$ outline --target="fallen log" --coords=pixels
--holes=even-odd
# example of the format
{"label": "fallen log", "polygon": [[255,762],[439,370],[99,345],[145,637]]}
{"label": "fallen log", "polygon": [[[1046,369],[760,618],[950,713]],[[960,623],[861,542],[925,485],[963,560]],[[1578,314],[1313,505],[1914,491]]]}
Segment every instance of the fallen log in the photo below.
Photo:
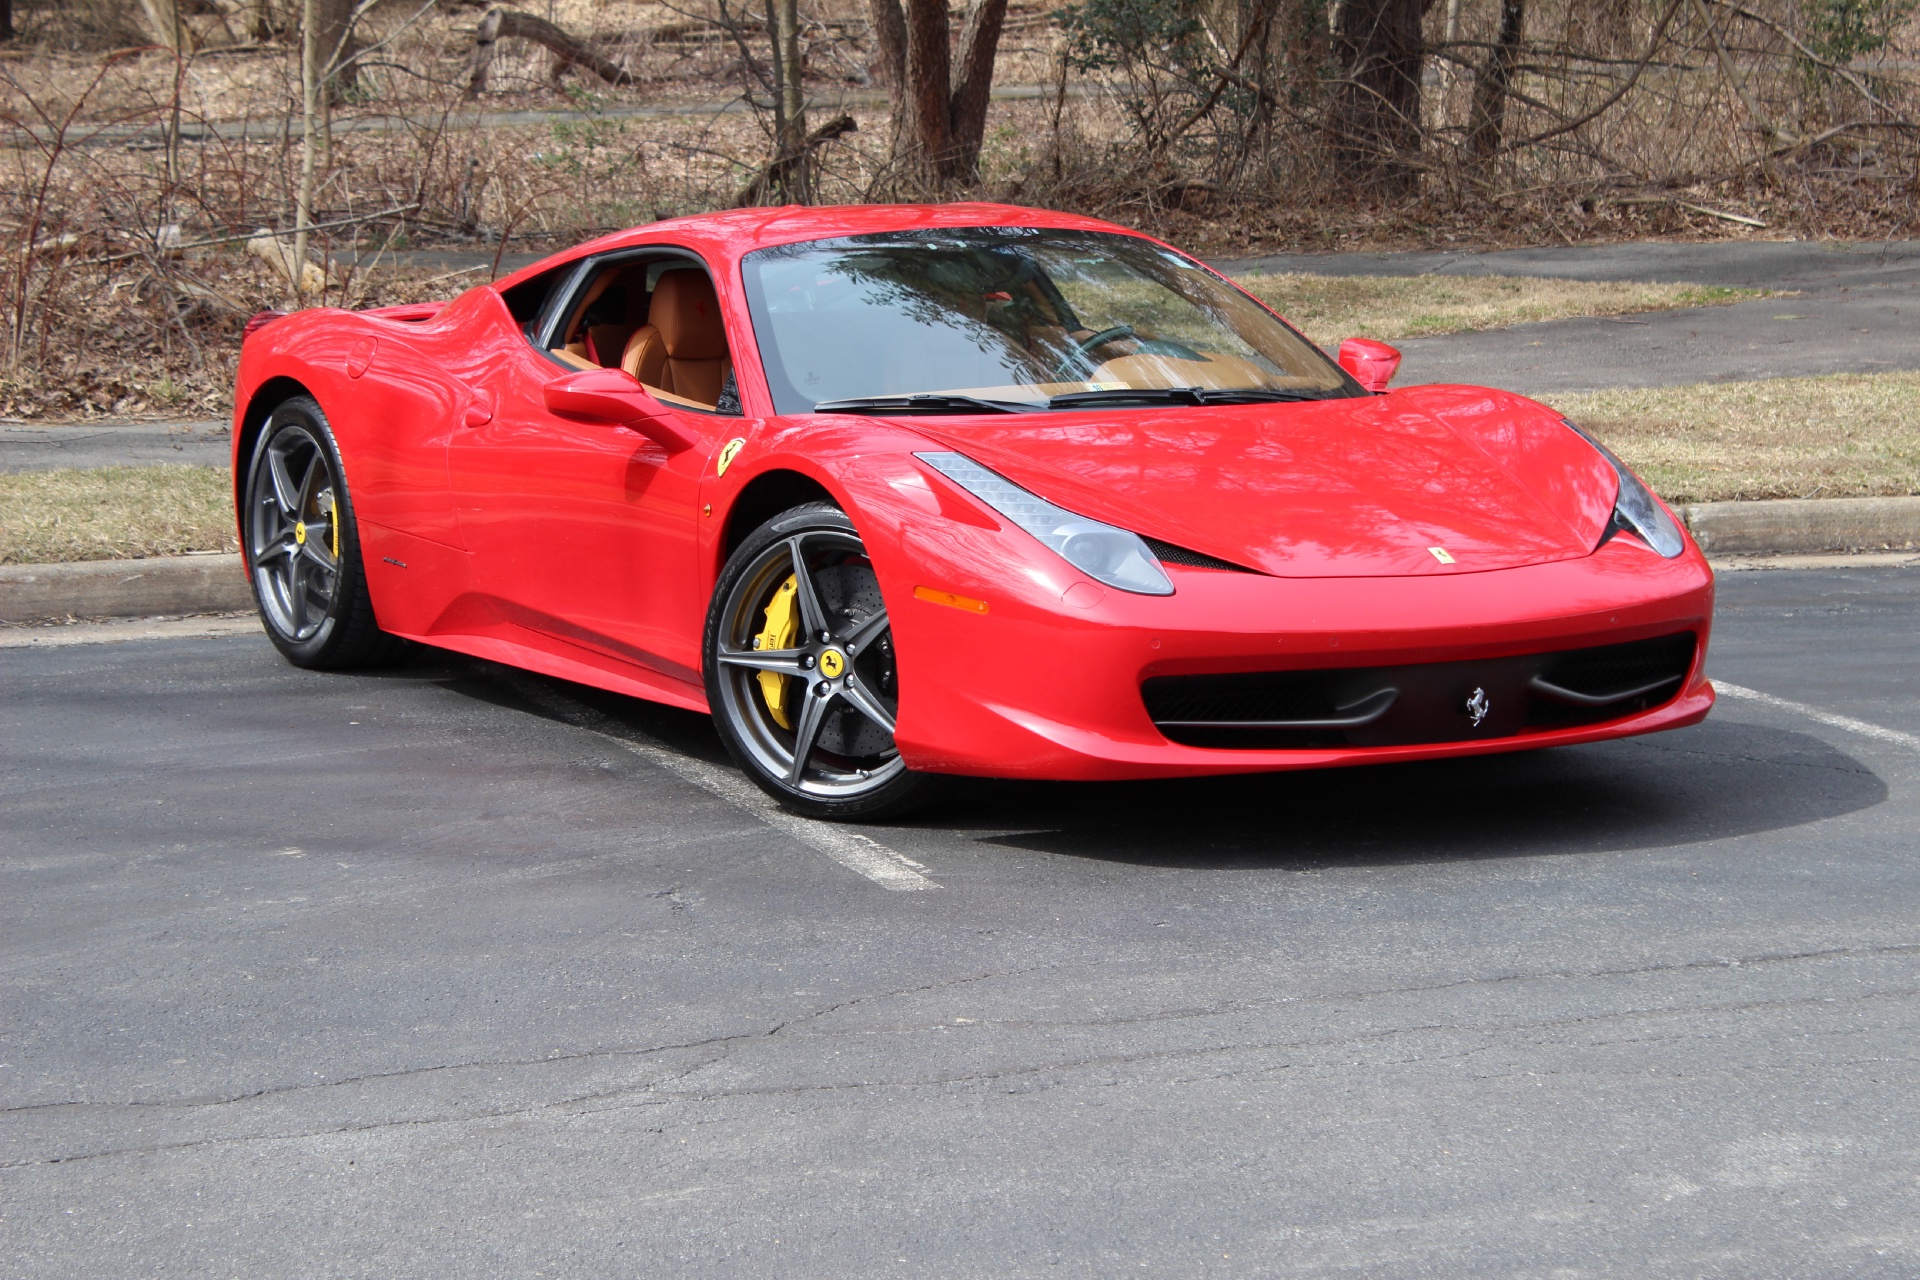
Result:
{"label": "fallen log", "polygon": [[780,156],[757,173],[735,193],[733,207],[742,208],[758,204],[768,190],[778,185],[825,143],[857,129],[857,123],[852,116],[843,114],[810,131],[797,151]]}
{"label": "fallen log", "polygon": [[556,61],[555,76],[571,65],[587,69],[614,86],[634,83],[632,74],[554,24],[533,15],[516,10],[494,7],[486,13],[476,33],[465,97],[476,98],[485,90],[497,41],[504,38],[524,39],[541,45],[554,54]]}

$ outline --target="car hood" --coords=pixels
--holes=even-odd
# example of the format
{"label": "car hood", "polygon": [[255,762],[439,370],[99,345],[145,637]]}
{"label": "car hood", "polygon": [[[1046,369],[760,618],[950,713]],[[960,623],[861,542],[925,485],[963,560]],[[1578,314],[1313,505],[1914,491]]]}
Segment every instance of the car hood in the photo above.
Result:
{"label": "car hood", "polygon": [[1243,566],[1281,576],[1400,576],[1480,571],[1582,557],[1595,550],[1617,497],[1617,479],[1608,463],[1550,409],[1520,397],[1480,387],[1417,387],[1374,397],[1288,404],[917,420],[919,432],[968,455],[1062,507]]}

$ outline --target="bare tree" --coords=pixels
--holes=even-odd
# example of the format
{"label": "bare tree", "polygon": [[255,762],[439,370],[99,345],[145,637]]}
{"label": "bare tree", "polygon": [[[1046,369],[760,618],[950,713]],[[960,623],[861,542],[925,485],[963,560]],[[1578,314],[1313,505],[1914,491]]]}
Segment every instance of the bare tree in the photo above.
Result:
{"label": "bare tree", "polygon": [[891,115],[890,149],[897,154],[905,144],[910,130],[908,106],[907,48],[908,34],[900,0],[869,0],[869,25],[875,45],[875,76],[888,91],[892,108]]}
{"label": "bare tree", "polygon": [[355,29],[358,19],[373,5],[352,0],[313,0],[310,12],[317,26],[318,52],[322,88],[329,103],[338,102],[357,82],[356,56],[359,52]]}
{"label": "bare tree", "polygon": [[177,49],[189,38],[176,0],[140,0],[142,13],[149,31],[156,42],[171,50]]}
{"label": "bare tree", "polygon": [[771,172],[779,174],[778,183],[790,198],[802,203],[811,203],[810,158],[807,137],[802,78],[804,70],[800,50],[797,0],[766,0],[768,31],[772,46],[776,158]]}
{"label": "bare tree", "polygon": [[960,36],[957,63],[952,53],[946,0],[906,0],[902,15],[900,0],[870,0],[873,29],[894,102],[897,154],[937,185],[968,181],[976,177],[999,42],[1008,0],[970,0]]}
{"label": "bare tree", "polygon": [[1436,0],[1345,0],[1341,7],[1334,41],[1345,71],[1333,112],[1334,152],[1341,170],[1350,181],[1400,195],[1417,187],[1419,171],[1415,162],[1421,143],[1422,67],[1425,51],[1421,21]]}
{"label": "bare tree", "polygon": [[1526,11],[1525,0],[1502,0],[1500,25],[1497,41],[1475,79],[1471,115],[1466,143],[1468,152],[1482,160],[1499,153],[1503,140],[1508,92],[1524,35]]}

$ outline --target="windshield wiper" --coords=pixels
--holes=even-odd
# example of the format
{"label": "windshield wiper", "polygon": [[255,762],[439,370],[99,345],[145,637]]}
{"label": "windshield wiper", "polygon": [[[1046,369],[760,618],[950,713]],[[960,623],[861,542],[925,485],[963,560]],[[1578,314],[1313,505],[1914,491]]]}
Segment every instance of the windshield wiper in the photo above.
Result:
{"label": "windshield wiper", "polygon": [[1256,389],[1216,389],[1182,387],[1178,388],[1125,388],[1066,393],[1050,397],[1047,408],[1055,410],[1123,403],[1200,405],[1311,401],[1324,398],[1320,392]]}
{"label": "windshield wiper", "polygon": [[1117,388],[1065,393],[1051,397],[1047,405],[1051,410],[1119,403],[1204,405],[1310,401],[1325,398],[1322,393],[1306,391],[1255,389],[1214,389],[1194,387],[1170,388]]}
{"label": "windshield wiper", "polygon": [[851,398],[820,402],[812,407],[815,413],[866,412],[886,413],[891,412],[968,413],[980,412],[1011,413],[1046,412],[1048,406],[1031,403],[996,400],[958,394],[933,393],[892,396]]}

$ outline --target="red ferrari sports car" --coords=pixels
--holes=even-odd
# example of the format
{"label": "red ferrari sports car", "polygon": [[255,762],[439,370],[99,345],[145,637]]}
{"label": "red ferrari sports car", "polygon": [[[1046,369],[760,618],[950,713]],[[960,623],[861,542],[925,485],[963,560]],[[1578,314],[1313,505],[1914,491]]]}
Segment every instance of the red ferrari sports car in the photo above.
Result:
{"label": "red ferrari sports car", "polygon": [[379,660],[408,639],[710,714],[742,769],[787,806],[825,818],[897,813],[937,774],[1112,779],[1294,769],[1506,751],[1609,739],[1699,722],[1715,696],[1701,674],[1714,599],[1711,569],[1670,513],[1615,456],[1548,407],[1470,385],[1386,389],[1399,356],[1382,344],[1348,341],[1336,362],[1224,276],[1155,239],[1086,217],[979,205],[747,210],[661,222],[599,239],[441,304],[255,317],[241,355],[233,441],[241,544],[269,636],[294,664],[337,669]]}

